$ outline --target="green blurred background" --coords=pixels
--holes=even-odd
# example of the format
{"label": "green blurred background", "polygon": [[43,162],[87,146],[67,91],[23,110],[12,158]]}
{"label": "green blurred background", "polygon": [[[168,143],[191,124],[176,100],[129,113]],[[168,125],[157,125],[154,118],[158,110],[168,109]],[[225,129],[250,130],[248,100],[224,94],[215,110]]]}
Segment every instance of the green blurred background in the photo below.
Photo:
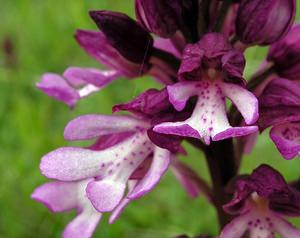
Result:
{"label": "green blurred background", "polygon": [[[87,15],[88,9],[109,9],[125,12],[133,16],[133,0],[1,0],[0,18],[0,133],[0,237],[26,238],[39,237],[48,238],[59,237],[65,225],[75,214],[74,212],[62,214],[52,214],[42,205],[30,199],[30,195],[35,187],[47,181],[39,172],[39,162],[42,155],[58,147],[69,144],[63,140],[63,128],[69,120],[81,114],[94,113],[110,113],[112,104],[128,101],[148,87],[159,87],[149,77],[132,81],[120,80],[115,82],[101,92],[80,102],[77,108],[71,112],[65,105],[46,96],[36,89],[35,85],[42,73],[49,72],[62,73],[65,68],[71,65],[80,66],[99,67],[98,63],[87,56],[77,45],[73,37],[76,28],[97,29]],[[117,237],[128,238],[137,237],[146,238],[150,237],[161,238],[171,237],[177,234],[186,233],[192,235],[201,233],[216,234],[217,226],[214,211],[203,198],[190,199],[169,171],[157,188],[146,197],[131,203],[117,222],[111,226],[107,224],[106,214],[97,230],[94,237],[113,238]],[[296,179],[300,175],[298,159],[284,162],[265,132],[260,138],[251,156],[246,156],[243,162],[242,172],[249,172],[260,163],[268,163],[273,165],[285,174],[288,179]],[[202,155],[187,145],[189,156],[181,158],[195,167],[203,177],[209,180],[206,165]],[[254,48],[246,52],[247,60],[246,77],[255,71],[266,53],[266,49],[260,48]],[[11,44],[13,49],[9,57],[3,50],[5,42]]]}

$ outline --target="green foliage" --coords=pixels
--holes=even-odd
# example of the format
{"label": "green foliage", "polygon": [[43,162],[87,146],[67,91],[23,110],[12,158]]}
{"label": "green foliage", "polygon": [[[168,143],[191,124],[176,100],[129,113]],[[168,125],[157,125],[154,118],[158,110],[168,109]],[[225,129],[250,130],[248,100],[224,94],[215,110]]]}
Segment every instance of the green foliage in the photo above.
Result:
{"label": "green foliage", "polygon": [[[69,120],[81,114],[94,113],[110,113],[112,104],[127,101],[140,93],[146,88],[159,86],[149,78],[145,78],[132,81],[120,80],[114,83],[100,93],[82,101],[74,111],[70,111],[66,106],[44,95],[34,87],[41,74],[47,71],[61,73],[68,65],[101,67],[79,48],[72,36],[76,28],[95,29],[96,27],[89,18],[87,13],[89,9],[109,9],[121,11],[133,15],[133,0],[67,0],[63,1],[37,0],[5,0],[1,2],[0,15],[0,43],[6,38],[10,38],[15,47],[16,64],[6,64],[3,52],[0,52],[0,146],[1,150],[0,169],[0,237],[28,238],[37,237],[49,238],[59,237],[64,226],[75,214],[52,214],[42,205],[30,199],[30,195],[34,188],[47,180],[39,172],[39,162],[42,155],[56,148],[68,144],[63,139],[62,133],[65,125]],[[145,238],[152,237],[161,238],[170,237],[182,233],[196,234],[202,232],[216,234],[217,226],[214,211],[203,198],[191,200],[175,180],[172,174],[168,173],[158,187],[146,197],[132,203],[124,213],[119,221],[113,225],[107,225],[107,216],[105,216],[94,237],[112,238],[117,237],[127,238],[134,237]],[[299,174],[299,160],[287,161],[282,159],[265,132],[259,141],[253,154],[244,159],[242,172],[249,172],[260,163],[269,163],[280,169],[289,179],[296,179]],[[189,146],[190,156],[181,158],[192,164],[208,180],[208,175],[205,162],[201,154]],[[255,71],[263,58],[265,50],[257,48],[247,51],[248,60],[246,74],[248,76]]]}

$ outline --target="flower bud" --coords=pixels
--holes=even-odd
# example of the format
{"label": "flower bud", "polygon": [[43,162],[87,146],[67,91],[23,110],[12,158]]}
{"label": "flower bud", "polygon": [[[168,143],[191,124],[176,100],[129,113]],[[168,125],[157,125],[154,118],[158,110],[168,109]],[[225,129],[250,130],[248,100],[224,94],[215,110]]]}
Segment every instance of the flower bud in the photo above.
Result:
{"label": "flower bud", "polygon": [[152,48],[153,44],[153,40],[150,34],[145,30],[135,21],[126,15],[121,13],[109,11],[91,11],[90,14],[91,17],[95,22],[99,28],[104,34],[109,42],[114,48],[118,50],[121,55],[132,62],[140,64],[147,60],[150,55]]}
{"label": "flower bud", "polygon": [[279,41],[273,44],[270,48],[268,55],[267,60],[274,63],[276,73],[282,77],[295,80],[300,79],[300,23],[299,25],[294,26],[286,36],[286,37]]}
{"label": "flower bud", "polygon": [[243,0],[240,5],[236,22],[236,28],[237,34],[242,43],[249,44],[253,44],[266,45],[271,44],[277,41],[283,37],[289,30],[293,23],[295,16],[296,8],[296,4],[295,0]]}
{"label": "flower bud", "polygon": [[154,0],[135,0],[136,15],[139,22],[148,30],[162,37],[167,38],[173,36],[177,30],[181,30],[185,27],[191,27],[184,23],[187,18],[192,18],[196,15],[191,13],[197,9],[197,5],[194,0]]}

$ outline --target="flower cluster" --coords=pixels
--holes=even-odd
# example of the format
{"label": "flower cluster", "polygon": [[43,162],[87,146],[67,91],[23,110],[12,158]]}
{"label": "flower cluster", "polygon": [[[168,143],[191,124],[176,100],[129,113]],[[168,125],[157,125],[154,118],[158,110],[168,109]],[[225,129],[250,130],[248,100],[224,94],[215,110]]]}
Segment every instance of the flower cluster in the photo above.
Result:
{"label": "flower cluster", "polygon": [[[91,237],[103,213],[111,212],[109,223],[114,222],[129,203],[143,196],[153,189],[169,169],[192,197],[203,194],[218,210],[220,225],[224,227],[219,238],[239,238],[248,232],[251,237],[272,238],[277,233],[285,238],[300,238],[300,232],[282,217],[300,215],[300,190],[295,184],[289,185],[279,172],[267,165],[261,165],[248,176],[238,176],[237,172],[243,155],[258,134],[271,126],[270,136],[284,158],[291,159],[300,154],[300,25],[293,26],[296,9],[296,0],[164,0],[135,0],[136,20],[122,13],[102,10],[89,12],[100,31],[88,30],[77,30],[75,38],[84,51],[108,69],[69,67],[62,76],[51,73],[44,74],[37,87],[50,96],[74,108],[79,100],[100,91],[118,78],[134,79],[148,74],[161,84],[161,89],[148,89],[129,102],[113,106],[113,115],[83,115],[69,122],[65,129],[64,136],[68,141],[94,140],[88,147],[63,147],[49,153],[42,158],[40,168],[42,174],[53,181],[39,187],[32,193],[32,198],[43,203],[52,211],[59,212],[77,208],[78,216],[64,229],[63,238],[86,238]],[[209,186],[193,169],[178,159],[178,155],[187,153],[181,143],[185,140],[202,150],[208,159],[213,186]],[[255,45],[270,46],[266,60],[249,81],[245,80],[243,74],[246,63],[243,51]],[[126,115],[117,115],[121,111],[126,111]]]}

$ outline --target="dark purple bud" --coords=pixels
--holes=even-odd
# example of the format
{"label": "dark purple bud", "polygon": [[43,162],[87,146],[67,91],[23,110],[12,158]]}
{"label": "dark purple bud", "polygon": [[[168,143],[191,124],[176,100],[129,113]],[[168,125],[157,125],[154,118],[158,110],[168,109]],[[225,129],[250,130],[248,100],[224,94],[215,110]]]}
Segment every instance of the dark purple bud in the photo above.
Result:
{"label": "dark purple bud", "polygon": [[152,50],[153,44],[153,40],[150,34],[145,30],[135,21],[126,15],[121,13],[109,11],[91,11],[90,15],[96,23],[99,28],[105,35],[108,40],[112,46],[116,49],[127,59],[133,62],[140,64],[149,58]]}
{"label": "dark purple bud", "polygon": [[273,43],[277,41],[283,37],[289,30],[293,23],[295,17],[296,9],[296,0],[243,0],[240,5],[236,22],[236,28],[237,34],[239,38],[243,43],[248,44],[254,44],[265,45]]}
{"label": "dark purple bud", "polygon": [[[176,30],[181,30],[186,27],[194,27],[187,24],[191,21],[188,20],[196,16],[197,19],[197,15],[193,14],[193,11],[197,9],[197,5],[194,0],[156,0],[135,0],[136,15],[139,22],[148,30],[162,37],[168,38],[175,34]],[[198,20],[194,18],[195,22]]]}
{"label": "dark purple bud", "polygon": [[300,23],[292,28],[286,36],[281,40],[273,44],[270,48],[268,55],[267,60],[273,62],[275,65],[275,71],[282,77],[290,79],[296,79],[294,80],[300,79]]}

